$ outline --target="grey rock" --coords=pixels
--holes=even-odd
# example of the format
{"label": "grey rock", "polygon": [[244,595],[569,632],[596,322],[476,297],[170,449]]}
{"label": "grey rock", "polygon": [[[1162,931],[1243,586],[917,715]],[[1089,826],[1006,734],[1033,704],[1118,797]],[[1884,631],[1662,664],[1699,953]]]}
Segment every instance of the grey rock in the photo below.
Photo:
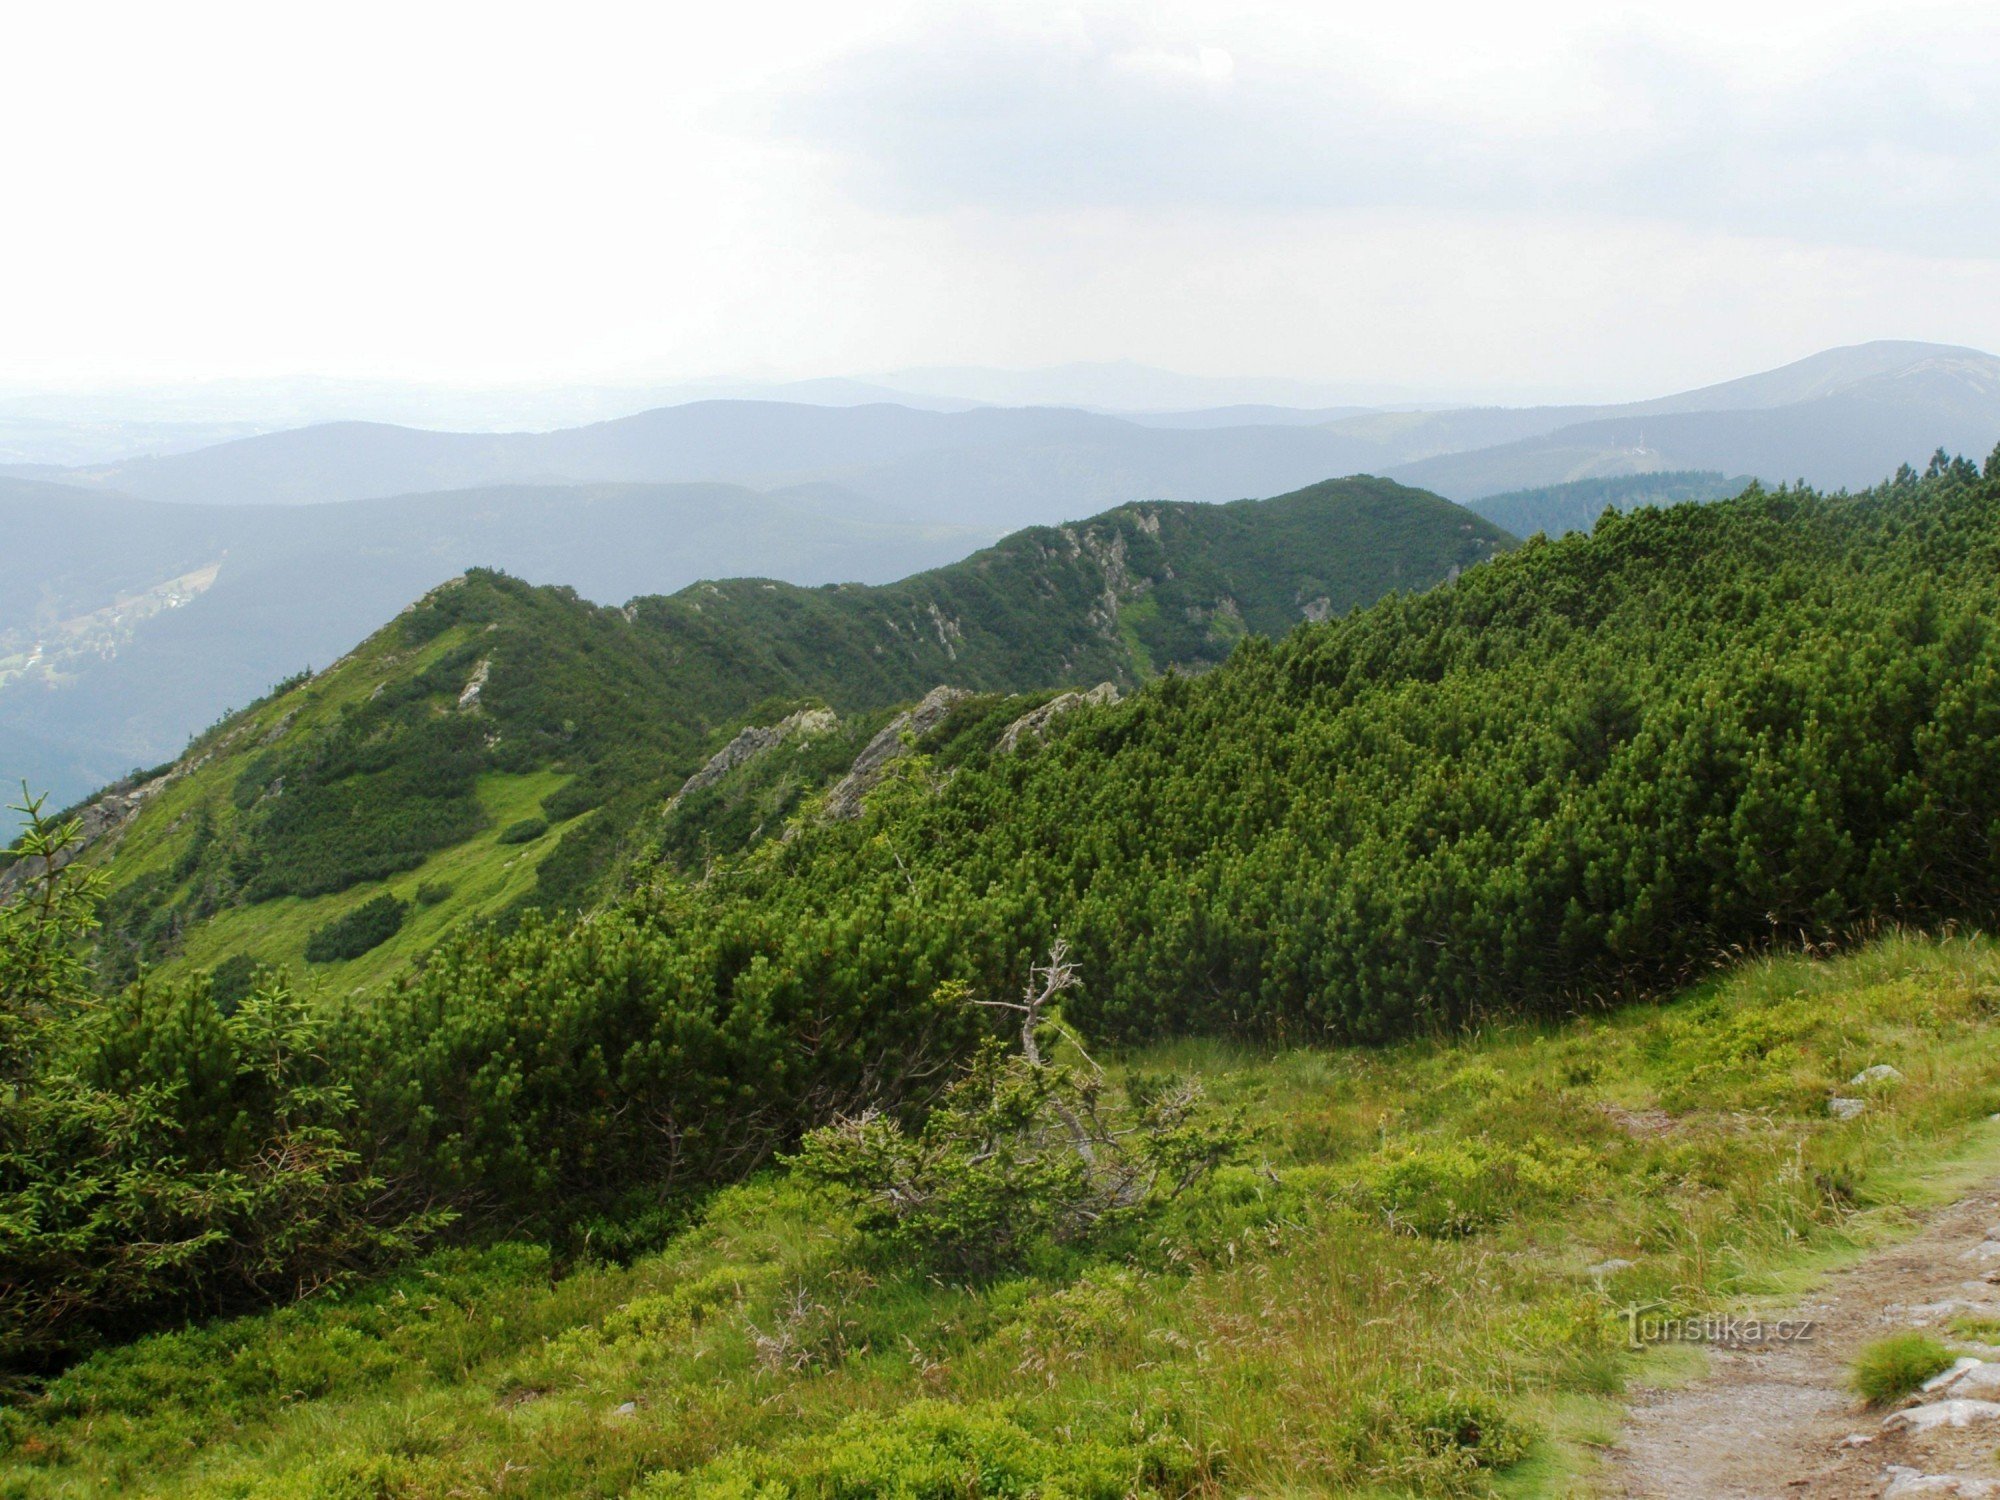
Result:
{"label": "grey rock", "polygon": [[1836,1096],[1828,1100],[1828,1112],[1835,1118],[1841,1120],[1852,1120],[1864,1112],[1867,1106],[1865,1101],[1853,1098]]}
{"label": "grey rock", "polygon": [[830,732],[838,726],[838,719],[829,709],[817,708],[798,711],[775,725],[745,727],[686,781],[667,803],[669,811],[684,798],[713,784],[732,770],[795,738],[812,738]]}
{"label": "grey rock", "polygon": [[1990,1302],[1978,1302],[1962,1298],[1949,1298],[1933,1302],[1906,1306],[1894,1305],[1884,1310],[1885,1318],[1893,1315],[1895,1320],[1906,1321],[1919,1327],[1928,1326],[1940,1320],[1962,1314],[1983,1318],[2000,1317],[2000,1307]]}
{"label": "grey rock", "polygon": [[1024,738],[1039,738],[1056,717],[1081,707],[1119,702],[1120,693],[1113,683],[1105,682],[1086,692],[1067,691],[1010,723],[1002,733],[996,745],[996,754],[1012,754]]}
{"label": "grey rock", "polygon": [[476,665],[457,701],[457,707],[461,710],[468,710],[476,706],[490,674],[490,658],[483,658]]}
{"label": "grey rock", "polygon": [[1882,1492],[1883,1500],[1917,1500],[1921,1497],[1949,1497],[1953,1500],[1993,1500],[2000,1495],[2000,1481],[1952,1475],[1927,1475],[1906,1465],[1890,1465],[1882,1473],[1887,1483]]}
{"label": "grey rock", "polygon": [[1901,1431],[1919,1435],[1943,1428],[1961,1429],[2000,1418],[2000,1405],[1989,1401],[1952,1398],[1916,1406],[1892,1413],[1882,1424],[1885,1431]]}
{"label": "grey rock", "polygon": [[844,777],[828,794],[823,815],[830,820],[848,820],[859,817],[866,794],[879,782],[888,764],[906,753],[905,736],[916,740],[942,723],[956,704],[971,695],[965,690],[941,685],[926,695],[915,707],[898,715],[869,741]]}
{"label": "grey rock", "polygon": [[1864,1069],[1849,1080],[1850,1086],[1862,1086],[1901,1081],[1905,1075],[1898,1069],[1889,1064],[1876,1064]]}
{"label": "grey rock", "polygon": [[1928,1392],[1941,1389],[1951,1385],[1969,1371],[1980,1367],[1983,1362],[1977,1358],[1960,1357],[1949,1368],[1925,1381],[1921,1386],[1921,1390]]}
{"label": "grey rock", "polygon": [[1974,1359],[1961,1359],[1957,1364],[1962,1367],[1946,1381],[1942,1388],[1952,1397],[1992,1400],[2000,1397],[2000,1364]]}
{"label": "grey rock", "polygon": [[59,871],[87,849],[120,833],[143,806],[184,773],[177,767],[144,783],[128,779],[112,784],[75,815],[80,828],[75,842],[51,862],[38,859],[22,859],[0,870],[0,901],[4,901],[22,884],[43,877],[50,862]]}

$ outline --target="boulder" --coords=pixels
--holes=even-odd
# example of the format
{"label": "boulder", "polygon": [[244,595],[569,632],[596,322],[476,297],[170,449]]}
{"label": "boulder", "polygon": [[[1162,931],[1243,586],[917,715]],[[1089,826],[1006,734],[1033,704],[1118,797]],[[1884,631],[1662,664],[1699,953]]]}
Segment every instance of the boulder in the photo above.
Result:
{"label": "boulder", "polygon": [[1970,1357],[1960,1357],[1949,1368],[1925,1381],[1920,1388],[1924,1393],[1942,1389],[1950,1385],[1969,1371],[1980,1366],[1983,1361]]}
{"label": "boulder", "polygon": [[477,706],[483,690],[489,678],[491,662],[489,658],[483,658],[477,664],[457,699],[457,707],[461,710],[469,710]]}
{"label": "boulder", "polygon": [[1957,1361],[1953,1367],[1925,1384],[1922,1389],[1927,1392],[1938,1390],[1951,1397],[1990,1400],[2000,1397],[2000,1364],[1969,1357]]}

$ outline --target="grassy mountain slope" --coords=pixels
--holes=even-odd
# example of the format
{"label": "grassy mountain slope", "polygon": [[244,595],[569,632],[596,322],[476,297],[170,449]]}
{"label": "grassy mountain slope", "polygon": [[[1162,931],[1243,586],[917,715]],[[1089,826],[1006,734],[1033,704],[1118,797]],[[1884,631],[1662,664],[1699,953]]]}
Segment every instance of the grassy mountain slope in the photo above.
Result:
{"label": "grassy mountain slope", "polygon": [[[1786,491],[1632,513],[1509,552],[1443,588],[1398,596],[1065,716],[1009,755],[981,747],[997,722],[908,758],[853,822],[806,819],[692,881],[666,870],[590,914],[450,939],[405,983],[295,1021],[331,1133],[395,1201],[455,1207],[457,1247],[344,1295],[105,1350],[15,1405],[2,1426],[15,1491],[447,1495],[461,1489],[713,1499],[905,1494],[1546,1493],[1609,1438],[1610,1398],[1633,1369],[1618,1308],[1703,1313],[1888,1223],[1940,1168],[2000,1160],[1991,942],[1909,930],[1989,925],[2000,912],[2000,472],[1957,461],[1856,498]],[[336,815],[333,835],[241,872],[294,887],[373,852],[348,836],[373,815],[354,777],[415,778],[408,828],[446,839],[488,776],[547,733],[565,736],[570,818],[594,726],[550,715],[591,699],[593,673],[636,689],[600,714],[647,716],[643,610],[575,623],[555,680],[504,673],[477,578],[436,595],[383,640],[416,674],[321,684],[359,707],[269,764],[237,762],[245,845]],[[1027,1084],[937,1096],[955,1063],[988,1080],[1017,1020],[980,1004],[1019,995],[1059,934],[1082,966],[1042,1044],[1085,1073],[1084,1107],[1172,1112],[1191,1099],[1164,1072],[1193,1073],[1263,1130],[1217,1171],[1201,1138],[1169,1135],[1156,1166],[1182,1189],[1120,1198],[1081,1218],[1044,1213],[1097,1164]],[[265,1169],[252,1041],[269,994],[224,1025],[211,987],[155,984],[92,1012],[64,1063],[166,1113],[171,1138]],[[1084,644],[1148,631],[1135,561],[1171,528],[1141,509],[1040,539],[1040,565],[1087,569]],[[904,593],[877,607],[883,658],[958,649],[938,594]],[[901,1229],[925,1202],[984,1257],[955,1262]],[[57,1186],[89,1203],[100,1152]],[[1077,1046],[1114,1059],[1101,1092]],[[439,756],[370,755],[432,736]],[[563,602],[515,587],[522,611]],[[17,1149],[8,1182],[42,1168]],[[41,1271],[29,1298],[71,1284]]]}
{"label": "grassy mountain slope", "polygon": [[[1984,454],[2000,436],[2000,362],[1970,349],[1888,342],[1828,351],[1774,371],[1660,399],[1614,406],[1369,413],[1317,425],[1281,425],[1250,409],[1193,426],[1059,409],[920,411],[883,403],[833,409],[770,401],[703,401],[551,433],[432,433],[369,423],[327,424],[209,448],[40,475],[196,508],[194,546],[175,536],[146,547],[158,517],[97,512],[42,491],[39,516],[75,517],[27,552],[49,577],[96,578],[117,558],[138,558],[146,577],[103,585],[158,590],[180,577],[183,553],[220,568],[206,593],[147,620],[106,660],[96,623],[80,631],[91,647],[63,653],[77,680],[56,694],[24,697],[0,680],[0,775],[20,772],[69,796],[173,752],[195,728],[286,674],[329,659],[425,585],[463,565],[492,565],[608,601],[676,588],[695,577],[764,572],[807,584],[837,577],[884,583],[1020,525],[1088,513],[1138,496],[1207,501],[1289,489],[1330,473],[1373,471],[1464,499],[1588,479],[1690,469],[1830,486],[1871,485],[1938,446]],[[725,480],[771,494],[713,505],[612,503],[620,485]],[[483,486],[492,551],[469,548],[432,501],[408,498],[441,487]],[[10,613],[46,612],[40,573],[0,593],[0,633]],[[255,522],[254,546],[217,509],[290,510]],[[394,497],[325,521],[303,513],[357,497]],[[547,496],[541,526],[515,513],[522,493]],[[67,622],[115,603],[101,594],[55,618]],[[26,530],[0,481],[0,523]],[[18,641],[0,640],[0,679],[7,679]],[[579,524],[565,526],[564,496],[577,496]],[[730,542],[735,522],[766,552]]]}
{"label": "grassy mountain slope", "polygon": [[[1961,465],[1857,499],[1771,493],[1615,517],[1585,535],[1527,545],[1440,588],[1271,640],[1249,637],[1212,673],[1164,677],[1119,704],[1072,711],[1028,748],[913,759],[854,822],[807,820],[694,883],[664,871],[613,912],[448,943],[408,985],[378,993],[334,1043],[393,1172],[488,1222],[564,1224],[732,1174],[835,1109],[894,1103],[977,1025],[939,996],[1018,993],[1028,963],[1063,935],[1088,975],[1064,1013],[1097,1041],[1139,1044],[1188,1033],[1322,1041],[1383,1039],[1508,1013],[1558,1013],[1673,986],[1721,953],[1788,938],[1837,939],[1888,920],[1989,922],[2000,883],[2000,636],[1994,633],[2000,478]],[[409,844],[359,849],[350,829],[260,868],[254,857],[326,807],[356,808],[353,777],[283,788],[300,810],[266,823],[272,764],[233,781],[251,800],[245,880],[318,881],[332,861],[404,854]],[[477,821],[475,757],[456,801],[416,802],[390,824],[455,840],[456,817]],[[574,795],[587,770],[543,805],[582,821],[537,873],[619,809]],[[482,744],[488,723],[427,709],[419,722]],[[516,715],[500,746],[532,745],[535,718]],[[340,898],[352,903],[421,873],[391,873]],[[445,655],[448,693],[473,660]]]}
{"label": "grassy mountain slope", "polygon": [[1073,1011],[1101,1035],[1147,1036],[1182,1027],[1370,1035],[1660,981],[1703,955],[1780,930],[1824,934],[1905,912],[1986,919],[2000,854],[2000,806],[1977,767],[1992,741],[2000,481],[1964,464],[1854,499],[1777,492],[1619,517],[1582,536],[1528,545],[1444,590],[1400,600],[1269,647],[1253,641],[1223,670],[1081,719],[1038,754],[962,772],[881,841],[861,829],[796,842],[750,900],[921,907],[1020,953],[1060,927],[1096,976]]}
{"label": "grassy mountain slope", "polygon": [[[233,952],[297,962],[310,933],[384,893],[409,904],[403,929],[363,959],[328,966],[342,985],[378,977],[454,922],[524,901],[573,902],[606,872],[626,832],[745,722],[772,722],[804,700],[823,701],[850,720],[848,737],[872,726],[866,718],[942,683],[994,693],[1108,680],[1129,688],[1162,671],[1218,663],[1247,632],[1278,633],[1305,619],[1343,612],[1393,589],[1425,587],[1505,545],[1505,534],[1449,504],[1383,481],[1349,479],[1262,503],[1130,506],[1073,527],[1030,529],[962,562],[890,585],[801,588],[760,579],[705,583],[616,610],[484,572],[432,593],[327,672],[291,687],[200,737],[117,840],[111,941],[129,954],[209,964]],[[535,817],[551,827],[517,844],[497,840]]]}

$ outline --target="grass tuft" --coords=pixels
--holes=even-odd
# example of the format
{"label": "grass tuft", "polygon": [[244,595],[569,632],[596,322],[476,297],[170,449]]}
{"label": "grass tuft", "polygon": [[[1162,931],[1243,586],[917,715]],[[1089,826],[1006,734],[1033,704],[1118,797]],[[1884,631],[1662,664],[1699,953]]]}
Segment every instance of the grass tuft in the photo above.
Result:
{"label": "grass tuft", "polygon": [[1854,1389],[1873,1406],[1887,1406],[1918,1389],[1925,1381],[1949,1368],[1955,1362],[1953,1352],[1934,1336],[1909,1330],[1879,1339],[1866,1346],[1855,1359],[1851,1378]]}

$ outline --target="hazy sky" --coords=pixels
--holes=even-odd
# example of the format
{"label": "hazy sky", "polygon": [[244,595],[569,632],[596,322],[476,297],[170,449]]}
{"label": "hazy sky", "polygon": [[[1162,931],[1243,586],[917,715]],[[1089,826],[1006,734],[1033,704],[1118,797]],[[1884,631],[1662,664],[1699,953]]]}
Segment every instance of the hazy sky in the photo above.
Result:
{"label": "hazy sky", "polygon": [[0,110],[0,381],[74,383],[290,372],[472,382],[650,376],[857,374],[928,363],[1024,366],[1121,357],[1196,373],[1281,375],[1486,393],[1637,395],[1739,374],[1837,343],[1896,336],[2000,347],[2000,23],[1991,4],[1779,3],[1171,3],[1075,5],[739,0],[724,4],[181,3],[11,6]]}

